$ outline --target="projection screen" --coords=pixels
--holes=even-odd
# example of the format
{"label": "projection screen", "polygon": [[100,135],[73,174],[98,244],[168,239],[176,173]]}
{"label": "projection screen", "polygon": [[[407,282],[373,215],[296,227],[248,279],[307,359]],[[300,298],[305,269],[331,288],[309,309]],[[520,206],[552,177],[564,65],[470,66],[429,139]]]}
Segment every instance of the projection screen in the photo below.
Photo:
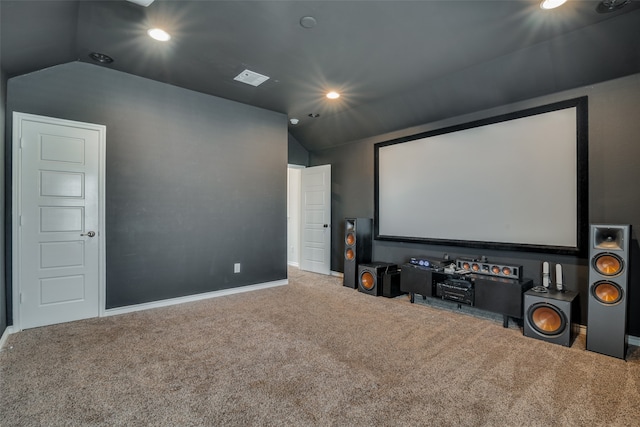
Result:
{"label": "projection screen", "polygon": [[584,97],[377,144],[375,148],[375,217],[376,239],[419,242],[562,253],[579,253],[587,236],[587,101]]}

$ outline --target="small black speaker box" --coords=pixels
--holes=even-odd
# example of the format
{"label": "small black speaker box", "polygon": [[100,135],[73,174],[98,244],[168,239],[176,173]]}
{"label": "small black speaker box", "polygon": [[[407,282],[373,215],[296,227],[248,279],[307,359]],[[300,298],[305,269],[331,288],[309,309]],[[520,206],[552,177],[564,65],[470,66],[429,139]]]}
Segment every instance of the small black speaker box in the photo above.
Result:
{"label": "small black speaker box", "polygon": [[401,275],[400,271],[394,271],[392,272],[388,272],[383,275],[382,282],[382,296],[389,298],[394,298],[404,293],[400,290]]}

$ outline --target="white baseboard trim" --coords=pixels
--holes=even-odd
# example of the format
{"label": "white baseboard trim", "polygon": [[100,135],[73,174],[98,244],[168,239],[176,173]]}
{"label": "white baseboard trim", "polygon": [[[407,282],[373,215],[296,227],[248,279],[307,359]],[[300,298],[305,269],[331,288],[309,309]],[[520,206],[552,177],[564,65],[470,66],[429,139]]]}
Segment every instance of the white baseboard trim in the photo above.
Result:
{"label": "white baseboard trim", "polygon": [[288,266],[299,268],[299,263],[297,262],[288,262]]}
{"label": "white baseboard trim", "polygon": [[0,351],[2,351],[5,345],[9,335],[10,335],[14,332],[13,330],[13,326],[7,326],[4,331],[1,337],[0,338]]}
{"label": "white baseboard trim", "polygon": [[344,276],[345,275],[341,272],[334,271],[330,271],[330,275],[332,276],[339,277],[343,278]]}
{"label": "white baseboard trim", "polygon": [[228,289],[180,297],[164,300],[145,303],[128,306],[109,309],[105,310],[104,317],[118,315],[145,310],[170,306],[190,302],[194,302],[219,297],[270,288],[279,286],[288,285],[288,278],[282,280],[274,281]]}

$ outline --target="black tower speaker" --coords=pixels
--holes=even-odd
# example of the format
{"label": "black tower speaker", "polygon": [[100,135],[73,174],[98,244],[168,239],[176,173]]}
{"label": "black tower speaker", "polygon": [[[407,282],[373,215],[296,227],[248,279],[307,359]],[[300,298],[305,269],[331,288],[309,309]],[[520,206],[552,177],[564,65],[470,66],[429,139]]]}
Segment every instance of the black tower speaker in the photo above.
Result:
{"label": "black tower speaker", "polygon": [[629,256],[631,233],[631,225],[591,225],[590,232],[589,273],[589,287],[586,346],[588,350],[623,359],[626,355],[627,290],[629,274]]}
{"label": "black tower speaker", "polygon": [[387,286],[388,291],[397,287],[399,292],[399,274],[396,264],[381,262],[378,263],[364,264],[358,265],[358,291],[376,296],[382,296],[385,288],[385,282],[387,282]]}
{"label": "black tower speaker", "polygon": [[570,347],[579,331],[579,301],[577,292],[569,291],[559,291],[550,289],[544,293],[529,289],[524,295],[524,319],[523,332],[525,336],[565,346]]}
{"label": "black tower speaker", "polygon": [[345,238],[344,261],[344,268],[343,285],[354,289],[358,287],[358,265],[371,262],[372,250],[372,219],[368,218],[345,218]]}

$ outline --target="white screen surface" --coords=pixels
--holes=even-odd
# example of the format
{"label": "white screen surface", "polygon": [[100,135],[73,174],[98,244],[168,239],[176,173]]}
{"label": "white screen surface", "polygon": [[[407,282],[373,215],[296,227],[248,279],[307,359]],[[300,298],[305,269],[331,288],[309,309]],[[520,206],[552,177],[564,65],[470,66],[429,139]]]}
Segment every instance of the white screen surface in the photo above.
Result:
{"label": "white screen surface", "polygon": [[578,245],[578,198],[577,123],[576,106],[548,112],[379,147],[377,153],[378,168],[377,235],[411,239],[436,239],[574,248]]}

